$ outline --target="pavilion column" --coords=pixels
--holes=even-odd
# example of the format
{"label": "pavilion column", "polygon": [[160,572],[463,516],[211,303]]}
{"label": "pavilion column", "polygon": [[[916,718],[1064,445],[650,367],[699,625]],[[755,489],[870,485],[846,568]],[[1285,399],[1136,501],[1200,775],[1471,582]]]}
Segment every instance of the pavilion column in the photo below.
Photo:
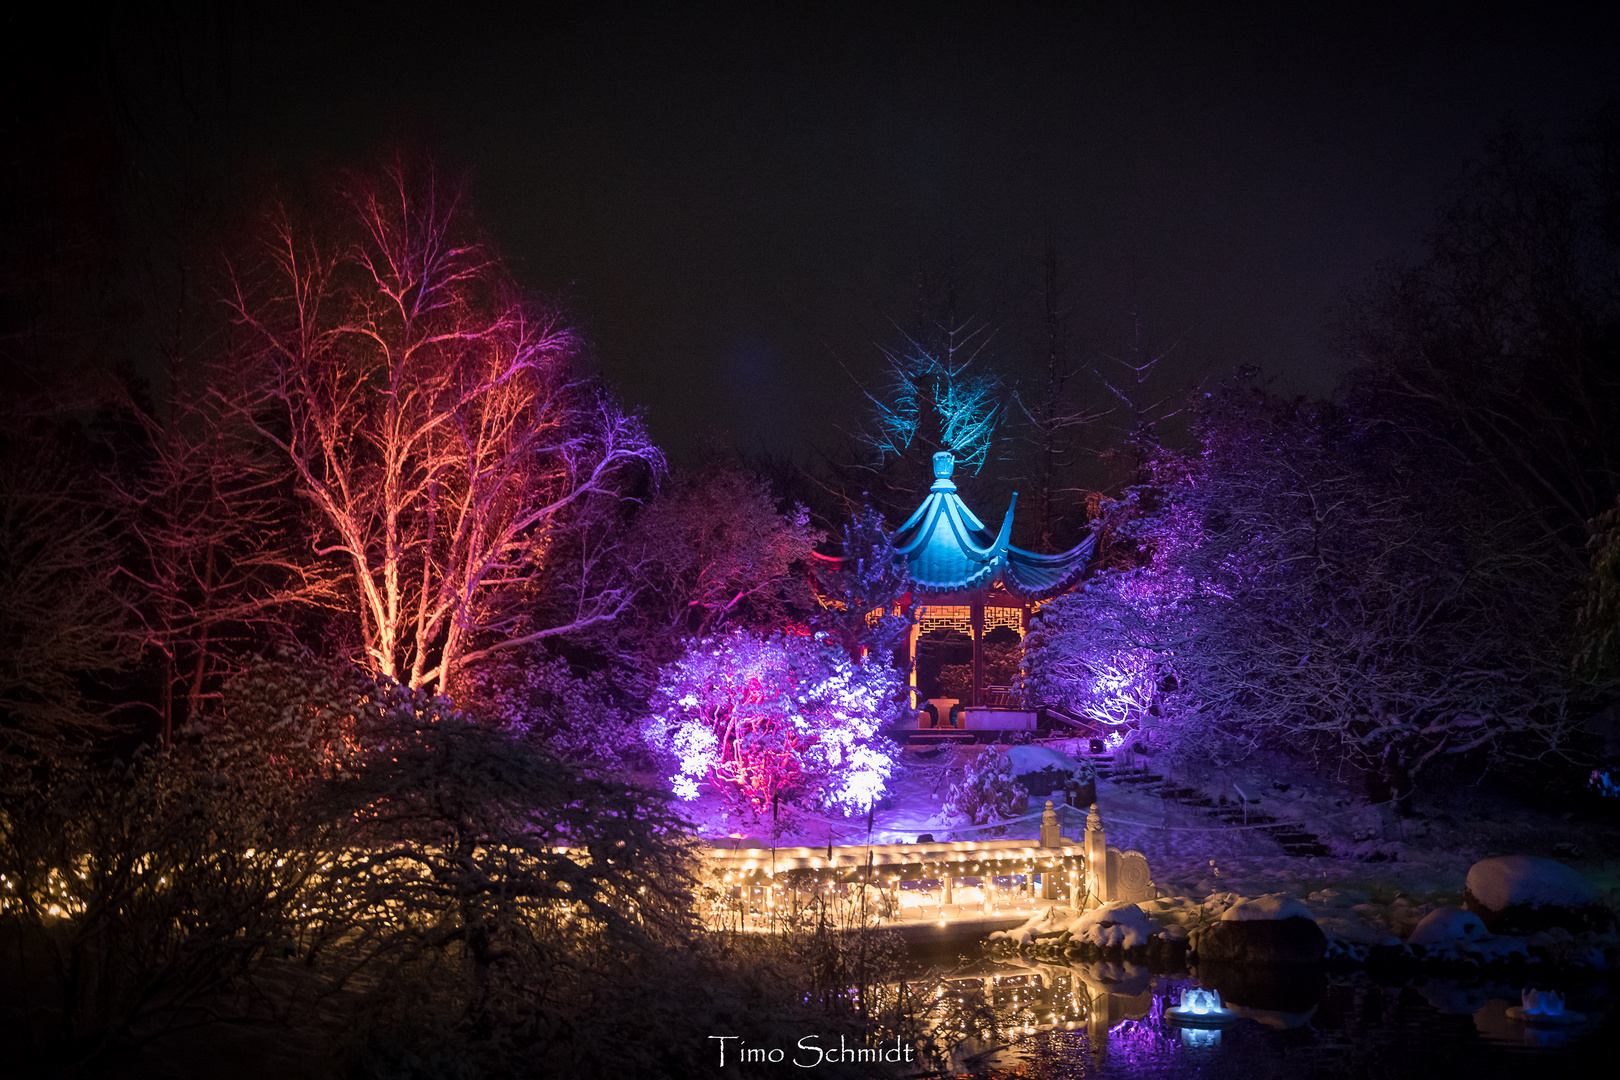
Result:
{"label": "pavilion column", "polygon": [[[1022,600],[1020,608],[1020,624],[1019,628],[1020,640],[1020,657],[1027,655],[1023,651],[1030,630],[1032,610],[1029,600]],[[1020,694],[1014,698],[1013,703],[1015,707],[1028,708],[1032,707]],[[1020,665],[1022,669],[1022,660]]]}
{"label": "pavilion column", "polygon": [[972,668],[972,706],[980,708],[983,704],[982,698],[983,676],[983,652],[984,600],[982,595],[976,593],[971,601],[970,610],[973,655]]}
{"label": "pavilion column", "polygon": [[909,674],[909,684],[911,691],[911,697],[910,702],[913,709],[921,709],[924,703],[918,692],[918,645],[920,638],[920,620],[914,617],[912,624],[909,629],[906,648]]}

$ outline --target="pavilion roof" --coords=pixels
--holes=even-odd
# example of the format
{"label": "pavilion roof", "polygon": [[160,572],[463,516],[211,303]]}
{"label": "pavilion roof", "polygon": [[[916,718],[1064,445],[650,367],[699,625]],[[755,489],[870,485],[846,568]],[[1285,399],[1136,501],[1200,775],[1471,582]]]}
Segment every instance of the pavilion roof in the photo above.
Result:
{"label": "pavilion roof", "polygon": [[937,594],[989,590],[998,585],[1023,601],[1040,600],[1069,590],[1082,576],[1096,544],[1095,534],[1062,554],[1046,555],[1013,546],[1009,540],[1016,501],[1014,493],[998,532],[992,533],[960,498],[950,477],[954,469],[954,457],[946,451],[934,455],[935,480],[922,505],[893,535],[895,550],[906,560],[918,591]]}
{"label": "pavilion roof", "polygon": [[[1046,555],[1022,549],[1008,542],[1017,498],[1015,493],[998,532],[992,534],[956,493],[951,477],[955,459],[947,451],[934,455],[935,481],[921,506],[891,537],[897,553],[906,561],[916,591],[938,597],[954,594],[989,593],[998,587],[1022,601],[1039,601],[1068,591],[1081,579],[1095,547],[1095,533],[1064,553]],[[836,577],[844,559],[815,553],[816,563]]]}

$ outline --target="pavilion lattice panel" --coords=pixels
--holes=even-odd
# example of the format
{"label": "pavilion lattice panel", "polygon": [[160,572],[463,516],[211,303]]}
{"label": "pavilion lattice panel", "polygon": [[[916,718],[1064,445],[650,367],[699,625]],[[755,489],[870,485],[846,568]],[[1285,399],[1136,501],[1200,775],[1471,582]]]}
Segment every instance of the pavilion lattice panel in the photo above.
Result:
{"label": "pavilion lattice panel", "polygon": [[984,632],[987,633],[996,628],[1004,626],[1008,627],[1023,635],[1022,612],[1020,608],[986,608],[984,615]]}
{"label": "pavilion lattice panel", "polygon": [[[919,621],[920,632],[925,634],[936,629],[951,629],[972,637],[971,609],[964,605],[928,605]],[[997,627],[1007,626],[1019,633],[1023,634],[1022,611],[1018,608],[985,608],[983,630],[987,633]]]}

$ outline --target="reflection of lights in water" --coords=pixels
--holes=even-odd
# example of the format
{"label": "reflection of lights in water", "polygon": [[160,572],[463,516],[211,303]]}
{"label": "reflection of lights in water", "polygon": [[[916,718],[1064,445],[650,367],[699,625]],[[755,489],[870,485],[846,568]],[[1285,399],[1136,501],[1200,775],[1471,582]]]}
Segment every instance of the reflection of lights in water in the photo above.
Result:
{"label": "reflection of lights in water", "polygon": [[1179,1028],[1182,1045],[1197,1048],[1217,1045],[1221,1042],[1222,1033],[1219,1028],[1197,1028],[1185,1026]]}

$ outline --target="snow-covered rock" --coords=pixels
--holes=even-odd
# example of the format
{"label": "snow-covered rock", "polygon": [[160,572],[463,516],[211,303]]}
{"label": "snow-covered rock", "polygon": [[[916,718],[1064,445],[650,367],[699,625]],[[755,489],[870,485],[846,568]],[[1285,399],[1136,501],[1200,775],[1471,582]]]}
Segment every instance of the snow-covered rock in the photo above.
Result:
{"label": "snow-covered rock", "polygon": [[1607,930],[1613,923],[1613,915],[1594,887],[1579,872],[1554,860],[1523,855],[1491,858],[1475,863],[1467,873],[1464,907],[1478,915],[1486,927],[1494,932],[1530,933],[1557,926],[1572,930]]}
{"label": "snow-covered rock", "polygon": [[1527,943],[1524,937],[1492,934],[1476,914],[1458,907],[1444,907],[1432,911],[1419,922],[1408,939],[1408,945],[1420,947],[1430,957],[1471,960],[1486,964],[1507,962],[1515,957],[1528,957]]}
{"label": "snow-covered rock", "polygon": [[1114,902],[1086,912],[1073,922],[1070,927],[1073,938],[1104,948],[1115,947],[1133,949],[1146,945],[1151,937],[1160,929],[1135,903]]}
{"label": "snow-covered rock", "polygon": [[1298,900],[1279,893],[1240,901],[1227,908],[1220,916],[1222,922],[1265,922],[1297,917],[1314,920],[1313,914],[1305,904]]}
{"label": "snow-covered rock", "polygon": [[1489,931],[1478,915],[1464,909],[1455,907],[1444,907],[1431,912],[1418,923],[1408,940],[1408,945],[1420,945],[1431,951],[1453,949],[1482,940],[1489,936]]}
{"label": "snow-covered rock", "polygon": [[[1137,949],[1146,946],[1162,932],[1160,926],[1137,905],[1126,902],[1114,902],[1083,912],[1061,907],[1051,906],[1033,916],[1020,927],[990,934],[989,941],[1006,940],[1022,944],[1031,944],[1042,938],[1056,938],[1067,932],[1069,942],[1105,948]],[[1183,929],[1177,939],[1186,936]]]}
{"label": "snow-covered rock", "polygon": [[1192,935],[1192,947],[1200,962],[1269,966],[1311,964],[1322,960],[1327,950],[1327,939],[1308,908],[1299,901],[1280,893],[1226,904],[1218,920]]}

